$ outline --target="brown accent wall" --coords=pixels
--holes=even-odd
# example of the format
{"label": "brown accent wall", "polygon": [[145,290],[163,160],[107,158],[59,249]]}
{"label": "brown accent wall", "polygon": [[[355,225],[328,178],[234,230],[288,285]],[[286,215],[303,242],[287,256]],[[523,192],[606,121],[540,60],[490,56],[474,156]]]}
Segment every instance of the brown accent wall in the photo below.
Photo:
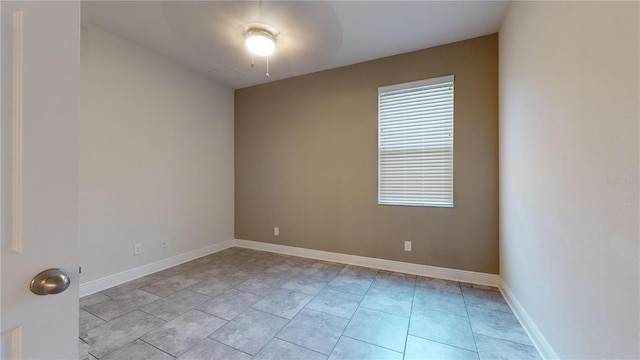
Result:
{"label": "brown accent wall", "polygon": [[[235,238],[443,267],[498,274],[498,36],[494,34],[455,43],[237,90],[235,94]],[[377,204],[377,87],[441,76],[455,74],[454,143],[454,208],[383,206]],[[404,240],[412,240],[413,252],[402,251]],[[273,236],[274,225],[280,227],[280,236]]]}

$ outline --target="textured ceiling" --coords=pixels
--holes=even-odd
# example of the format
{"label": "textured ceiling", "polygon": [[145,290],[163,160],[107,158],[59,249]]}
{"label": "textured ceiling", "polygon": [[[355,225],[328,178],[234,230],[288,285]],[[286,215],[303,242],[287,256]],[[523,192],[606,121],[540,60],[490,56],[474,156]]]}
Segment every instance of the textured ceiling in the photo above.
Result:
{"label": "textured ceiling", "polygon": [[[82,26],[95,26],[129,40],[233,88],[238,88],[399,54],[494,33],[498,31],[510,3],[506,1],[265,1],[261,3],[255,1],[82,1]],[[279,29],[276,53],[270,57],[270,78],[265,77],[267,59],[254,57],[255,67],[251,67],[252,58],[243,45],[244,27],[253,22],[265,23]]]}

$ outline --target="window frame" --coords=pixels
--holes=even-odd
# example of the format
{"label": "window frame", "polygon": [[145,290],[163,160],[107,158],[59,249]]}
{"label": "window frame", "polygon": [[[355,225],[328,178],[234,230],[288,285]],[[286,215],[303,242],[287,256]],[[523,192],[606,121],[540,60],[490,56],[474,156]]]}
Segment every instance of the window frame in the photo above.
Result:
{"label": "window frame", "polygon": [[[439,77],[391,85],[378,87],[378,117],[377,121],[378,129],[378,156],[377,163],[378,167],[377,171],[378,179],[378,205],[422,207],[454,208],[454,197],[454,162],[455,128],[455,75],[448,75]],[[447,83],[451,83],[452,90],[451,97],[451,163],[450,174],[451,172],[450,198],[450,202],[443,203],[424,201],[409,202],[382,200],[381,195],[381,171],[382,167],[381,158],[382,151],[381,140],[381,99],[382,95],[394,92],[406,90],[408,93],[417,88]]]}

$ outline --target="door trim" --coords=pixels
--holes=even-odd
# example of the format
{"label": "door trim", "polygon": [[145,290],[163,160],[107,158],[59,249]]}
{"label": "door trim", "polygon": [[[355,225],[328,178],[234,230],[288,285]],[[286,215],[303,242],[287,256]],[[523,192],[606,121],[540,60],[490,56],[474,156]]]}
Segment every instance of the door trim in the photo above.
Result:
{"label": "door trim", "polygon": [[12,75],[11,82],[11,118],[10,123],[11,129],[11,145],[9,157],[10,164],[2,169],[10,172],[10,197],[10,240],[3,241],[4,245],[13,252],[22,253],[23,247],[23,94],[24,39],[23,10],[18,10],[11,13],[10,19],[11,23],[11,71]]}

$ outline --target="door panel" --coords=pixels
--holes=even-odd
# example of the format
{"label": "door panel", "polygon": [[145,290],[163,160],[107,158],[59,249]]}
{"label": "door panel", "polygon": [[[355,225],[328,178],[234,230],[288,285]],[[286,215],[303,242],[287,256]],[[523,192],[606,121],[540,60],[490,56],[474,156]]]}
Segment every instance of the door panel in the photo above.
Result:
{"label": "door panel", "polygon": [[[2,39],[1,138],[1,161],[0,165],[2,185],[1,228],[0,324],[2,331],[1,354],[3,358],[46,359],[73,359],[78,357],[78,150],[80,43],[79,2],[5,2],[0,3]],[[35,295],[29,289],[29,283],[35,275],[48,268],[62,268],[70,275],[71,283],[67,290],[57,295]]]}

